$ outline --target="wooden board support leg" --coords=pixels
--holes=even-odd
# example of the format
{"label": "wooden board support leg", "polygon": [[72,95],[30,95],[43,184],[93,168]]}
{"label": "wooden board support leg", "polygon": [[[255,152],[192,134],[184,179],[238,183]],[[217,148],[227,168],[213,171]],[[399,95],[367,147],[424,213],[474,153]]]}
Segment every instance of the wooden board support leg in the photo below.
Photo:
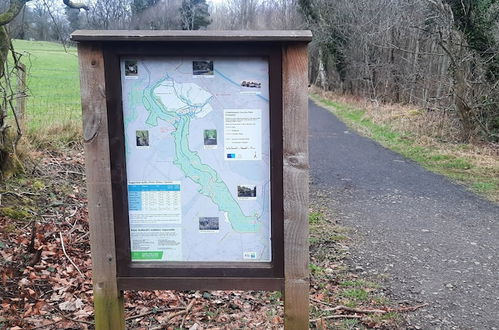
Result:
{"label": "wooden board support leg", "polygon": [[283,119],[284,205],[284,254],[285,284],[284,295],[285,329],[309,329],[309,280],[308,261],[309,257],[308,242],[308,196],[309,192],[308,137],[308,96],[307,92],[308,78],[308,56],[306,43],[298,43],[294,44],[286,44],[283,49]]}
{"label": "wooden board support leg", "polygon": [[79,44],[78,49],[80,68],[80,77],[82,96],[83,122],[83,135],[85,146],[89,217],[92,263],[94,299],[95,317],[95,326],[97,330],[118,329],[125,329],[125,323],[122,293],[118,290],[116,272],[115,248],[111,182],[111,174],[109,154],[108,125],[106,102],[106,91],[104,71],[104,62],[102,50],[99,46]]}

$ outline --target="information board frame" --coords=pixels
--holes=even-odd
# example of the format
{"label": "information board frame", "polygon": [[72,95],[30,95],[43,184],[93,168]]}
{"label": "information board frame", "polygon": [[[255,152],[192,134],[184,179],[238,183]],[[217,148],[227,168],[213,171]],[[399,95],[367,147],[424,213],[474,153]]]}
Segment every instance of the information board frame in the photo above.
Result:
{"label": "information board frame", "polygon": [[[308,59],[307,46],[313,37],[310,31],[158,31],[118,30],[77,30],[71,36],[72,40],[77,42],[80,74],[86,181],[87,187],[90,240],[92,263],[92,279],[96,329],[125,329],[124,300],[123,290],[174,289],[203,290],[232,289],[255,290],[278,290],[284,293],[284,329],[309,329],[309,307],[308,194],[309,169],[308,158]],[[145,268],[141,277],[119,277],[116,244],[114,214],[116,207],[113,197],[113,186],[120,181],[115,172],[124,169],[115,164],[112,168],[111,152],[118,142],[115,137],[110,139],[109,129],[113,129],[113,114],[108,107],[119,101],[111,90],[116,87],[107,68],[111,59],[106,51],[114,47],[124,47],[134,53],[145,45],[155,48],[157,44],[174,44],[193,48],[187,44],[206,46],[211,43],[224,47],[242,45],[242,49],[259,48],[264,44],[275,45],[281,55],[281,87],[280,96],[282,107],[282,173],[284,278],[248,277],[205,277],[151,277]]]}
{"label": "information board frame", "polygon": [[[121,290],[141,288],[157,289],[162,288],[176,289],[209,288],[213,282],[213,288],[224,289],[244,289],[251,282],[252,288],[256,284],[260,289],[282,290],[284,274],[283,243],[283,230],[282,123],[282,79],[281,46],[266,42],[249,44],[239,43],[224,44],[220,43],[200,43],[194,44],[186,42],[152,43],[143,43],[136,45],[117,43],[106,43],[103,47],[105,66],[106,94],[108,118],[108,130],[110,146],[111,174],[118,286]],[[255,57],[264,58],[268,61],[269,75],[270,141],[271,214],[271,242],[272,258],[270,262],[132,262],[131,258],[126,169],[120,63],[121,58],[155,57],[159,58],[178,57],[197,57],[201,58],[220,57],[232,58],[245,57]],[[184,280],[190,278],[189,283]]]}

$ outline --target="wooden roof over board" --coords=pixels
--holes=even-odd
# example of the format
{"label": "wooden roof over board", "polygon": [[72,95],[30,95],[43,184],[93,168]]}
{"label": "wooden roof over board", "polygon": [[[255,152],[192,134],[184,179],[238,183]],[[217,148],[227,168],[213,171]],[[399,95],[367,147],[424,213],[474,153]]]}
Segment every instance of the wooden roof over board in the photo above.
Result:
{"label": "wooden roof over board", "polygon": [[206,30],[187,31],[179,30],[76,30],[71,35],[71,39],[78,42],[93,41],[195,41],[215,41],[238,42],[274,41],[283,42],[310,42],[312,39],[312,33],[308,30],[277,30],[253,31],[231,30],[224,31]]}

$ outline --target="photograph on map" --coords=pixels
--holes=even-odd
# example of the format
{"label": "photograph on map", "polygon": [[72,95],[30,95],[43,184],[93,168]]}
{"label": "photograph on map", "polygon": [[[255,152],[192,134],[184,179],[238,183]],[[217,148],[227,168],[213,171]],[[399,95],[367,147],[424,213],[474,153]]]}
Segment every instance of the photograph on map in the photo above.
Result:
{"label": "photograph on map", "polygon": [[199,60],[191,62],[193,63],[193,75],[196,76],[213,76],[214,72],[214,66],[213,61],[212,61]]}
{"label": "photograph on map", "polygon": [[217,146],[217,130],[215,129],[206,129],[203,131],[203,135],[204,143],[205,148],[216,148]]}
{"label": "photograph on map", "polygon": [[239,199],[256,199],[257,195],[256,186],[254,185],[238,185],[237,188],[237,195]]}
{"label": "photograph on map", "polygon": [[125,60],[125,76],[128,77],[137,77],[138,75],[138,67],[137,60]]}
{"label": "photograph on map", "polygon": [[149,146],[149,131],[147,130],[137,130],[136,133],[136,146],[139,147],[145,147]]}
{"label": "photograph on map", "polygon": [[240,89],[240,93],[243,94],[261,94],[262,87],[262,83],[258,81],[254,80],[242,80],[240,84],[241,88]]}
{"label": "photograph on map", "polygon": [[246,88],[259,89],[261,88],[262,84],[261,82],[254,81],[248,80],[244,80],[241,82],[241,86]]}
{"label": "photograph on map", "polygon": [[199,230],[207,232],[208,231],[218,231],[219,229],[219,218],[217,217],[199,217]]}

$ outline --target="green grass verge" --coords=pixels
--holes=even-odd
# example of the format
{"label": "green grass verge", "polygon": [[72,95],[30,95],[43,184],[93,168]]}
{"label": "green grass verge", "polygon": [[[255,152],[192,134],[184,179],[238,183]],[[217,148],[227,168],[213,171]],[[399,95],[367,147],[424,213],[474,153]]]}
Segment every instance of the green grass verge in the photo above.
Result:
{"label": "green grass verge", "polygon": [[61,44],[50,42],[18,40],[13,40],[15,50],[23,55],[21,61],[27,66],[27,78],[28,96],[26,104],[26,116],[29,129],[45,128],[49,125],[58,124],[73,120],[80,121],[81,115],[79,77],[77,53],[75,47],[64,48]]}
{"label": "green grass verge", "polygon": [[381,309],[394,305],[385,294],[383,286],[377,282],[379,278],[360,273],[352,273],[344,262],[349,250],[342,241],[350,239],[345,235],[352,230],[334,224],[331,220],[332,215],[328,209],[315,206],[317,202],[312,201],[312,206],[309,213],[310,235],[310,258],[309,269],[311,277],[311,319],[318,319],[325,318],[322,329],[350,329],[383,328],[391,329],[400,328],[403,323],[402,317],[397,313],[390,312],[379,315],[375,313],[365,314],[362,320],[356,319],[352,320],[326,319],[332,315],[338,315],[337,311],[329,309],[317,301],[321,301],[331,306],[343,305],[352,308],[371,309]]}
{"label": "green grass verge", "polygon": [[313,100],[331,111],[352,128],[369,137],[386,147],[418,163],[426,169],[446,176],[459,183],[464,184],[477,193],[493,201],[499,201],[499,164],[495,165],[493,170],[474,161],[472,156],[462,156],[462,151],[470,146],[462,144],[446,144],[444,152],[431,146],[417,145],[415,136],[410,133],[397,131],[388,125],[377,124],[365,116],[366,111],[346,104],[322,98],[316,94],[310,94]]}

